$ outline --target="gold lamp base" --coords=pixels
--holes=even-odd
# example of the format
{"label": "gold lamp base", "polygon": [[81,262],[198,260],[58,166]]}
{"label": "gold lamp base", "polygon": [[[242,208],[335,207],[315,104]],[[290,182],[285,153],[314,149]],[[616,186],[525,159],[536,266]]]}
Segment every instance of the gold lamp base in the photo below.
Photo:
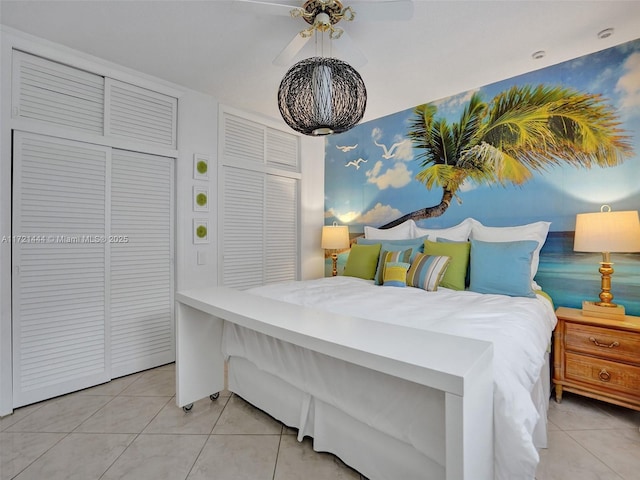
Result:
{"label": "gold lamp base", "polygon": [[583,301],[582,308],[583,315],[617,319],[625,316],[625,310],[622,305],[618,305],[612,302],[614,297],[611,291],[611,277],[614,272],[613,264],[610,260],[610,256],[609,252],[603,252],[603,260],[600,264],[599,271],[601,275],[601,291],[599,297],[601,301],[597,302]]}

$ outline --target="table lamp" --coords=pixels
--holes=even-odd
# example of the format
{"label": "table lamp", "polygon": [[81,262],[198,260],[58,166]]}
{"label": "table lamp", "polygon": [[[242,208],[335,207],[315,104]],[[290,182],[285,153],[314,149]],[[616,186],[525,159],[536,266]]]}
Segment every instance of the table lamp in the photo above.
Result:
{"label": "table lamp", "polygon": [[611,277],[614,271],[609,253],[623,253],[640,252],[640,221],[637,211],[612,211],[610,206],[604,204],[598,212],[577,214],[574,244],[574,251],[583,252],[602,252],[602,258],[599,270],[601,277],[601,290],[599,302],[583,301],[583,314],[603,315],[616,317],[625,314],[624,307],[613,303],[614,296],[611,292]]}
{"label": "table lamp", "polygon": [[321,247],[326,250],[332,250],[331,259],[332,257],[332,276],[337,276],[337,250],[348,248],[350,243],[349,238],[348,226],[339,226],[335,223],[331,226],[323,226],[322,233]]}

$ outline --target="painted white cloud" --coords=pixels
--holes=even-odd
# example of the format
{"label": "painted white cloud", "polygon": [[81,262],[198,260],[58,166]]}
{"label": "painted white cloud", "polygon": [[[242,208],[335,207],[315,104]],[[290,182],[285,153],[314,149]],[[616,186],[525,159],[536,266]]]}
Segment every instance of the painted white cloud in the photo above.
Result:
{"label": "painted white cloud", "polygon": [[616,85],[616,91],[620,93],[621,97],[620,107],[626,111],[628,115],[640,114],[640,52],[636,52],[629,56],[623,66],[625,72],[619,79]]}
{"label": "painted white cloud", "polygon": [[378,226],[383,225],[401,216],[402,214],[399,210],[388,205],[382,205],[381,203],[377,203],[374,207],[357,218],[357,223],[365,225]]}
{"label": "painted white cloud", "polygon": [[409,161],[413,160],[414,157],[411,139],[399,137],[394,138],[394,142],[397,146],[394,152],[394,160]]}
{"label": "painted white cloud", "polygon": [[341,223],[346,224],[351,223],[361,217],[362,212],[358,211],[337,212],[337,211],[333,209],[329,209],[329,210],[325,212],[325,218],[337,218]]}
{"label": "painted white cloud", "polygon": [[374,184],[381,190],[384,190],[390,187],[393,188],[400,188],[410,183],[412,172],[407,169],[406,164],[401,162],[397,162],[391,167],[382,172],[384,163],[380,160],[378,160],[372,169],[365,172],[367,178],[367,182]]}
{"label": "painted white cloud", "polygon": [[371,138],[375,141],[377,141],[381,139],[382,137],[382,130],[378,127],[374,127],[372,130],[371,134]]}
{"label": "painted white cloud", "polygon": [[466,192],[474,190],[479,186],[474,182],[468,179],[465,179],[458,189],[459,192]]}

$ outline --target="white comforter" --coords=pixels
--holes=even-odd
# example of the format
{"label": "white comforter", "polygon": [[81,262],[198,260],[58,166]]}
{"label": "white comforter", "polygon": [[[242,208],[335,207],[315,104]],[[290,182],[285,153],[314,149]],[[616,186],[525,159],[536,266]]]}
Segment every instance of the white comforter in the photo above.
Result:
{"label": "white comforter", "polygon": [[539,294],[536,298],[522,298],[454,291],[441,288],[436,292],[427,292],[422,289],[375,286],[372,282],[350,277],[340,276],[300,282],[287,282],[260,287],[250,290],[255,294],[341,314],[433,331],[490,341],[494,344],[494,391],[495,475],[498,480],[533,480],[539,457],[531,437],[539,415],[531,399],[531,390],[540,373],[556,318],[550,302]]}

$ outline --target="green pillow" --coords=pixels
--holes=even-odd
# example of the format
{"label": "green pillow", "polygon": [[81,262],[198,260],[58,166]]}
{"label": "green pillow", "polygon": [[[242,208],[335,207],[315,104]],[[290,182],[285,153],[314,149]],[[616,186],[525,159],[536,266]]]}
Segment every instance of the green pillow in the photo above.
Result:
{"label": "green pillow", "polygon": [[438,286],[455,290],[465,290],[465,284],[469,262],[470,248],[470,242],[433,242],[425,239],[424,246],[424,253],[428,255],[447,256],[451,258],[446,271]]}
{"label": "green pillow", "polygon": [[372,280],[375,275],[378,262],[378,258],[380,253],[381,244],[365,245],[354,244],[351,248],[343,273],[344,276],[349,276],[361,278],[368,280]]}

